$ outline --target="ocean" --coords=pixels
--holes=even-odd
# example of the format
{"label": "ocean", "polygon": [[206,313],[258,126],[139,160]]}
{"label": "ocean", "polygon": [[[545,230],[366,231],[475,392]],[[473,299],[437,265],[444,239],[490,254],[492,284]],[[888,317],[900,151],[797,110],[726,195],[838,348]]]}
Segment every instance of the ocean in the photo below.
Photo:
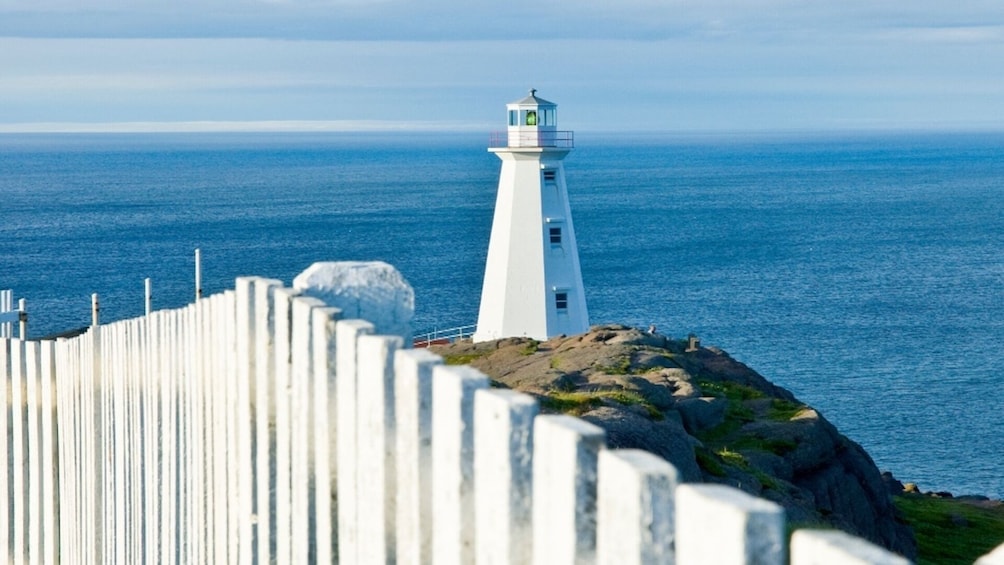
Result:
{"label": "ocean", "polygon": [[[869,451],[879,467],[923,489],[1004,496],[1004,134],[661,135],[576,132],[576,150],[564,161],[591,322],[650,326],[677,338],[693,333],[797,394]],[[290,280],[316,260],[384,260],[396,266],[416,289],[415,331],[475,323],[499,167],[498,159],[486,151],[488,134],[100,134],[0,136],[0,286],[28,300],[30,335],[39,336],[89,325],[91,292],[100,295],[103,322],[143,314],[145,277],[152,278],[154,308],[177,308],[194,296],[194,249],[201,248],[205,293],[232,288],[235,276],[258,275]]]}

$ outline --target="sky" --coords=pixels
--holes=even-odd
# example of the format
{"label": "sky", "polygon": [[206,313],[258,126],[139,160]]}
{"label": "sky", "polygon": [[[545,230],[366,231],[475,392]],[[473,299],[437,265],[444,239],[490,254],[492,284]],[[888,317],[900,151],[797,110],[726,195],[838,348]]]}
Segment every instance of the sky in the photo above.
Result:
{"label": "sky", "polygon": [[559,128],[596,131],[723,132],[869,130],[1004,130],[1004,4],[997,0],[572,0],[487,2],[451,0],[198,0],[0,0],[0,131],[193,130],[491,130],[505,127],[505,104],[523,97],[530,88],[559,105]]}

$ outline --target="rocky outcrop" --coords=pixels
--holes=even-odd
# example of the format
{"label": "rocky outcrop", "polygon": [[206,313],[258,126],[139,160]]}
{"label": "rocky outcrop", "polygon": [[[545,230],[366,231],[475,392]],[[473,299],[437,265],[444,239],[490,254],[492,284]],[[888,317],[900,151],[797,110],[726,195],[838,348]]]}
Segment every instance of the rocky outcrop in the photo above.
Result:
{"label": "rocky outcrop", "polygon": [[798,401],[790,392],[774,384],[719,349],[704,347],[687,349],[688,343],[622,326],[596,326],[585,334],[539,342],[527,339],[507,339],[477,344],[457,343],[433,348],[449,362],[471,364],[489,375],[496,385],[520,390],[540,397],[542,411],[572,413],[606,429],[610,447],[641,448],[665,458],[677,467],[683,481],[726,483],[785,506],[790,524],[800,527],[816,524],[839,528],[914,559],[917,548],[911,529],[902,522],[893,506],[887,483],[863,448],[839,433],[821,414]]}

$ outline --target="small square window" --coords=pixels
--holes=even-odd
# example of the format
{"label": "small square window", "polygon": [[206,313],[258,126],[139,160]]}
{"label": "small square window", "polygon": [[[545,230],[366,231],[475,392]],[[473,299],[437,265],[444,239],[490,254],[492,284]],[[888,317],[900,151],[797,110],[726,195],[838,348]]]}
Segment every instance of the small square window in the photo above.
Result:
{"label": "small square window", "polygon": [[542,172],[545,182],[556,182],[556,170],[546,170]]}
{"label": "small square window", "polygon": [[565,292],[556,292],[555,295],[555,304],[558,311],[567,311],[568,305],[568,294]]}
{"label": "small square window", "polygon": [[550,227],[549,230],[550,243],[553,245],[561,245],[562,241],[562,235],[560,227]]}

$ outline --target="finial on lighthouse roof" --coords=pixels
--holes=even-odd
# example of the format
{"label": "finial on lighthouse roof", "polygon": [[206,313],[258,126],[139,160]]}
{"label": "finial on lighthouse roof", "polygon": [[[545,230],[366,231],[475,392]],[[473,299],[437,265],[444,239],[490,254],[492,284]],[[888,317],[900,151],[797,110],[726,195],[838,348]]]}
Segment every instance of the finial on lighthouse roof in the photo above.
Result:
{"label": "finial on lighthouse roof", "polygon": [[511,103],[510,105],[529,106],[558,106],[552,102],[543,99],[536,96],[537,89],[531,88],[527,96],[517,101]]}

